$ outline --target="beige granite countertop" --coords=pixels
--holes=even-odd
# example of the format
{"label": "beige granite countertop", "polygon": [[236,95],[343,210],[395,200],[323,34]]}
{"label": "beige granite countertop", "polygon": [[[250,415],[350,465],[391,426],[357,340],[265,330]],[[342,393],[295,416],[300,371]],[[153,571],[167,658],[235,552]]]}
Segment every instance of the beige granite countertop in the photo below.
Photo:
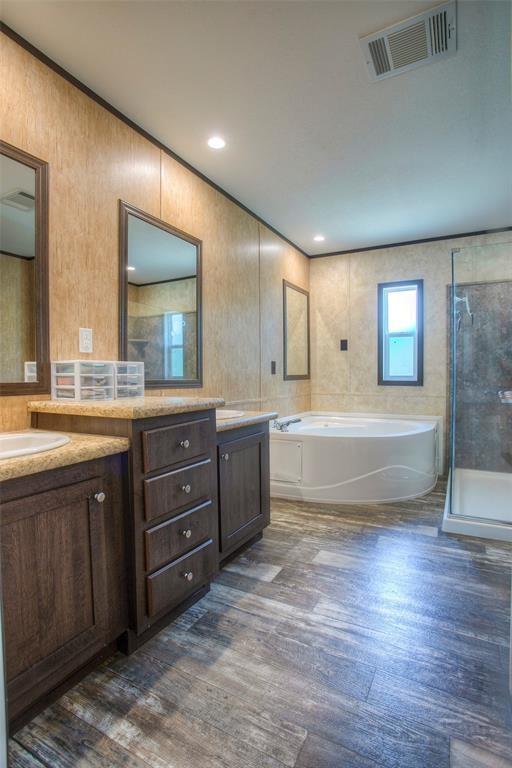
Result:
{"label": "beige granite countertop", "polygon": [[244,411],[243,416],[222,420],[217,420],[217,432],[221,432],[255,424],[266,422],[277,418],[278,416],[277,412]]}
{"label": "beige granite countertop", "polygon": [[[26,476],[99,458],[124,452],[130,448],[130,442],[127,438],[62,432],[70,438],[70,442],[60,447],[38,453],[24,455],[0,460],[0,481]],[[47,431],[45,430],[23,430],[27,431]]]}
{"label": "beige granite countertop", "polygon": [[74,401],[52,400],[30,401],[27,406],[29,411],[35,412],[87,416],[130,420],[144,418],[169,415],[217,408],[224,406],[225,402],[222,398],[192,397],[154,397],[128,398],[124,399],[103,401]]}

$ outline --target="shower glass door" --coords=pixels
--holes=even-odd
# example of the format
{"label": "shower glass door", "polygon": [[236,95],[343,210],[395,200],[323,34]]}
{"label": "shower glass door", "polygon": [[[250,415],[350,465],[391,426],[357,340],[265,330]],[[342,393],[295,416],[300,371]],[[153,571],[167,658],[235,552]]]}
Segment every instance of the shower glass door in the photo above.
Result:
{"label": "shower glass door", "polygon": [[497,538],[512,539],[512,241],[460,249],[452,252],[452,282],[450,294],[451,364],[451,462],[448,517],[452,522],[459,517],[460,525],[444,526],[446,530],[452,530]]}

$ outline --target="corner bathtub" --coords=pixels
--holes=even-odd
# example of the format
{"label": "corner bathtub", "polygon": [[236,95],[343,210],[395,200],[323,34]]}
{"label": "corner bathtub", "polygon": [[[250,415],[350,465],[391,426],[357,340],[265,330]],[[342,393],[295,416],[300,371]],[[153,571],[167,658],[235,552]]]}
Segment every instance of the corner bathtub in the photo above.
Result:
{"label": "corner bathtub", "polygon": [[426,494],[436,485],[438,471],[438,440],[439,422],[437,418],[380,417],[333,413],[306,413],[284,418],[300,418],[301,422],[290,424],[287,432],[282,432],[273,427],[270,431],[270,463],[271,495],[277,497],[331,503],[370,503],[405,500]]}

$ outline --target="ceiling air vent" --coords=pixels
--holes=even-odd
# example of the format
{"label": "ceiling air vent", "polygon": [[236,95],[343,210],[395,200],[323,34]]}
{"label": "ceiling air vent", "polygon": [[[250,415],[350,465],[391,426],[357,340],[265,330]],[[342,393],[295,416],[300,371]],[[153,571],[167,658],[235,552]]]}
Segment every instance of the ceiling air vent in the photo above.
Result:
{"label": "ceiling air vent", "polygon": [[453,55],[456,50],[456,0],[451,1],[373,34],[360,39],[370,78],[374,81],[397,75],[438,59]]}
{"label": "ceiling air vent", "polygon": [[20,189],[17,189],[7,194],[0,198],[0,202],[5,205],[24,211],[30,211],[35,209],[35,196]]}

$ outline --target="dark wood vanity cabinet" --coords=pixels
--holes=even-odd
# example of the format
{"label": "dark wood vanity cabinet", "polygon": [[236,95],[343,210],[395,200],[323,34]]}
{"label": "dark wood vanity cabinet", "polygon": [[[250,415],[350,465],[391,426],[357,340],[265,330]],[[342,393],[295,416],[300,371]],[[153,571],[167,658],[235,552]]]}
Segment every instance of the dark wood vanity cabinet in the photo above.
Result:
{"label": "dark wood vanity cabinet", "polygon": [[126,628],[128,619],[127,611],[126,566],[122,476],[126,466],[126,454],[106,458],[8,481],[2,484],[1,531],[1,552],[6,669],[9,719],[13,725],[26,713],[37,710],[50,694],[116,640]]}
{"label": "dark wood vanity cabinet", "polygon": [[264,423],[218,433],[218,465],[220,537],[220,558],[223,560],[260,533],[270,523],[269,458],[269,438],[268,423]]}
{"label": "dark wood vanity cabinet", "polygon": [[219,559],[218,532],[216,430],[215,410],[209,410],[135,419],[121,419],[34,413],[32,425],[41,428],[129,437],[131,445],[128,474],[128,498],[127,507],[130,622],[121,647],[126,652],[133,651],[181,610],[207,592],[212,577],[217,573]]}
{"label": "dark wood vanity cabinet", "polygon": [[128,652],[136,648],[154,631],[165,625],[179,610],[204,594],[218,569],[218,517],[216,472],[215,411],[207,410],[131,422],[132,462],[132,528],[133,547],[132,621],[125,648]]}

